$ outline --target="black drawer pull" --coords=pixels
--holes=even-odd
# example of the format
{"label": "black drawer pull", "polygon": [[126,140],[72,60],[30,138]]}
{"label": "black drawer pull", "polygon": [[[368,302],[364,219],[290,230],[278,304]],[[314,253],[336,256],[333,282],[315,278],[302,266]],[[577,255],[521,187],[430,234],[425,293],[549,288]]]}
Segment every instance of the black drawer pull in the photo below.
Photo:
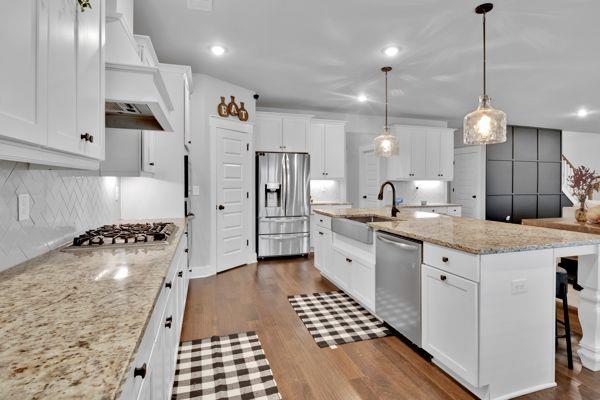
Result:
{"label": "black drawer pull", "polygon": [[185,251],[183,252],[188,253],[189,251],[189,249],[187,248],[183,250]]}
{"label": "black drawer pull", "polygon": [[449,258],[447,257],[442,257],[442,261],[445,263],[447,263],[449,260]]}
{"label": "black drawer pull", "polygon": [[441,281],[446,281],[447,277],[446,275],[441,275],[440,277]]}
{"label": "black drawer pull", "polygon": [[320,236],[321,235],[324,235],[324,233],[319,231]]}
{"label": "black drawer pull", "polygon": [[183,277],[183,271],[179,271],[178,273],[178,277]]}
{"label": "black drawer pull", "polygon": [[134,378],[139,376],[143,379],[145,378],[147,370],[147,366],[145,362],[141,367],[138,367],[134,368]]}
{"label": "black drawer pull", "polygon": [[324,222],[321,218],[320,221],[320,222]]}
{"label": "black drawer pull", "polygon": [[167,318],[166,317],[165,327],[170,329],[172,324],[172,316],[171,316]]}
{"label": "black drawer pull", "polygon": [[165,285],[165,287],[171,289],[172,287],[172,282],[167,282]]}
{"label": "black drawer pull", "polygon": [[346,261],[350,263],[352,262],[352,259],[348,258],[346,258]]}

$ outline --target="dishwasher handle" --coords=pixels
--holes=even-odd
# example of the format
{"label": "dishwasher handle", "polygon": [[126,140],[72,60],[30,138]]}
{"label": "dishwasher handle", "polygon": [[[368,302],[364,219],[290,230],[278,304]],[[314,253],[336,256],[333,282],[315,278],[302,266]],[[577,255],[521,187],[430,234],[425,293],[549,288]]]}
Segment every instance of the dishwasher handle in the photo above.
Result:
{"label": "dishwasher handle", "polygon": [[417,245],[411,245],[394,241],[389,239],[387,239],[379,235],[378,234],[377,239],[382,241],[382,242],[390,244],[407,250],[418,250],[419,246]]}

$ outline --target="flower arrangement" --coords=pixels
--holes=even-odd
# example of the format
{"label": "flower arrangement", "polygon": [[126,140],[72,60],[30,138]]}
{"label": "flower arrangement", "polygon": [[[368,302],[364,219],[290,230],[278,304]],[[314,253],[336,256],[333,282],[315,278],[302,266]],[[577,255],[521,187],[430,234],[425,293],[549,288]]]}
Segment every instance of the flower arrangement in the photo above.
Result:
{"label": "flower arrangement", "polygon": [[92,8],[91,4],[91,0],[77,0],[82,12],[84,12],[86,9],[87,8],[91,9]]}
{"label": "flower arrangement", "polygon": [[591,197],[594,191],[600,191],[600,175],[596,175],[596,172],[584,166],[580,166],[573,170],[573,174],[568,179],[568,184],[572,191],[572,193],[580,203],[580,207],[576,212],[576,219],[581,222],[586,221],[585,204],[586,200]]}

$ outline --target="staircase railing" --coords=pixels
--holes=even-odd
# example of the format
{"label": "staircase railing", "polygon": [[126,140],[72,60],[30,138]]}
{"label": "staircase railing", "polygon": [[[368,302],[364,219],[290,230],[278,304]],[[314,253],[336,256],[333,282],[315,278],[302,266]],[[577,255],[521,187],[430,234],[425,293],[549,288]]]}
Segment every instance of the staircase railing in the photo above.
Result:
{"label": "staircase railing", "polygon": [[[567,158],[563,155],[561,155],[562,169],[561,185],[562,191],[569,199],[573,204],[578,205],[579,202],[578,199],[573,196],[571,189],[568,184],[569,178],[577,167]],[[590,190],[588,196],[589,200],[593,200],[593,190]],[[600,189],[600,176],[598,176],[596,186]]]}

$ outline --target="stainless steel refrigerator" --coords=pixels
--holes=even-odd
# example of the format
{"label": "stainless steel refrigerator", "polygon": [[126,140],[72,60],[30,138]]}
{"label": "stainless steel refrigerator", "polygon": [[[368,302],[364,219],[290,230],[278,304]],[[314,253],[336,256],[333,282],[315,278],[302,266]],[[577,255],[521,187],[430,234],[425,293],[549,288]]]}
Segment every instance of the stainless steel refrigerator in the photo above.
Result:
{"label": "stainless steel refrigerator", "polygon": [[290,153],[258,152],[256,158],[257,188],[256,192],[257,204],[257,247],[258,257],[271,257],[309,254],[310,217],[310,156],[305,153]]}

